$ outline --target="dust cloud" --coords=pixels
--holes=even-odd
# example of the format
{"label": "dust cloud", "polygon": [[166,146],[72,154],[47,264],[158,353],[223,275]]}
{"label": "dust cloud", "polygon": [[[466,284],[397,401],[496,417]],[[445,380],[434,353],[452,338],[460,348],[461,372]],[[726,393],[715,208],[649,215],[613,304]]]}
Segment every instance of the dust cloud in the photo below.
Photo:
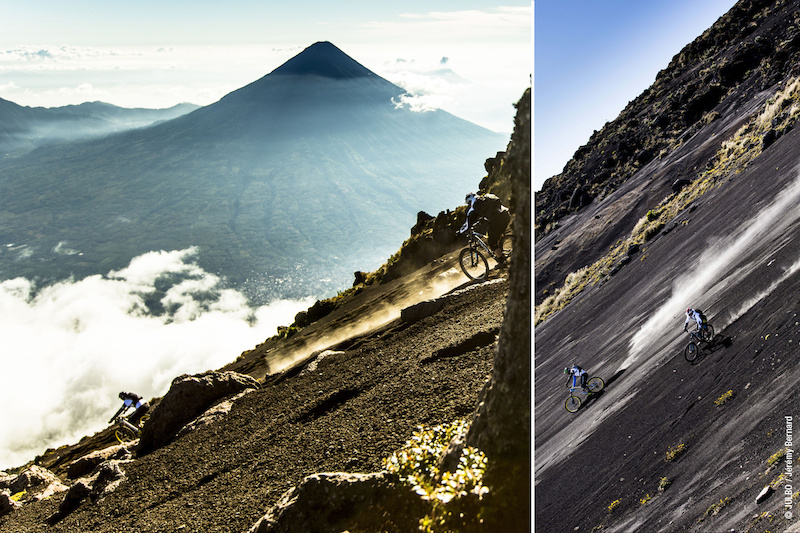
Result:
{"label": "dust cloud", "polygon": [[464,284],[467,278],[458,268],[450,268],[430,276],[421,275],[413,276],[405,276],[400,284],[383,295],[344,316],[312,335],[291,350],[270,356],[268,360],[270,373],[280,372],[302,361],[307,360],[319,352],[330,348],[341,342],[356,336],[365,334],[390,322],[399,318],[403,309],[422,301],[437,298]]}
{"label": "dust cloud", "polygon": [[[720,238],[708,243],[704,251],[696,261],[685,261],[693,267],[675,281],[670,295],[644,323],[630,341],[628,358],[623,362],[618,371],[625,370],[639,360],[642,355],[659,353],[658,348],[674,342],[682,324],[684,314],[687,307],[696,307],[707,311],[726,289],[740,281],[763,263],[764,257],[792,236],[786,229],[800,219],[800,210],[796,207],[800,199],[800,174],[796,179],[778,194],[770,204],[736,230],[730,233],[730,237]],[[783,274],[764,291],[753,295],[741,295],[744,305],[730,316],[709,317],[719,331],[741,315],[759,300],[766,296],[800,267],[799,262],[783,269]],[[764,246],[769,246],[770,250],[765,251]]]}

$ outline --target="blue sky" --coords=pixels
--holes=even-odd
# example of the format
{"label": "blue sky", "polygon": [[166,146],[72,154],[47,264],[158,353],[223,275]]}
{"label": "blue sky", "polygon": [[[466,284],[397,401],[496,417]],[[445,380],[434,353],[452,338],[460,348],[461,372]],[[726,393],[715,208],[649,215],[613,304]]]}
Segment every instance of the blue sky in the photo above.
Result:
{"label": "blue sky", "polygon": [[534,190],[539,190],[546,179],[561,172],[564,166],[578,148],[587,142],[593,131],[601,129],[605,123],[616,118],[626,105],[654,82],[656,76],[684,46],[700,35],[735,4],[735,0],[568,0],[540,0],[535,3],[534,26],[535,71],[534,76]]}
{"label": "blue sky", "polygon": [[126,107],[168,107],[184,101],[205,105],[263,76],[314,42],[328,40],[376,73],[416,94],[419,107],[439,107],[496,131],[509,132],[513,129],[514,105],[530,82],[532,71],[532,8],[529,1],[446,0],[391,2],[301,0],[294,2],[231,0],[227,2],[204,0],[142,0],[135,2],[29,0],[25,2],[0,0],[0,97],[22,105],[50,107],[99,100]]}

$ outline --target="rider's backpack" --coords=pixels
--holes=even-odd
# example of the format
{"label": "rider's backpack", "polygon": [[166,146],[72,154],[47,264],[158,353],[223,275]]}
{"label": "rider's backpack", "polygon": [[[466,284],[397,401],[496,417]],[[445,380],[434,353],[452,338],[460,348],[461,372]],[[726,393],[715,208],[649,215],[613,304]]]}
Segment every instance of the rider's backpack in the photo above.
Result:
{"label": "rider's backpack", "polygon": [[475,213],[480,217],[484,217],[490,215],[490,214],[500,210],[502,206],[501,200],[494,194],[489,193],[482,196],[477,197],[474,206]]}

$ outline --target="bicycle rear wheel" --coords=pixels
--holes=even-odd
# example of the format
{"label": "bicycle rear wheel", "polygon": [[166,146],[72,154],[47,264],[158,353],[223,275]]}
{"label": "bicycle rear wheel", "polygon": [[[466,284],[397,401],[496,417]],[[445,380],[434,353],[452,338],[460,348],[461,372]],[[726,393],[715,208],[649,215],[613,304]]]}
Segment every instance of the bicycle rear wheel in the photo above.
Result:
{"label": "bicycle rear wheel", "polygon": [[137,438],[135,433],[129,428],[123,426],[116,429],[115,432],[115,436],[119,442],[123,444],[131,442]]}
{"label": "bicycle rear wheel", "polygon": [[571,413],[576,412],[580,407],[581,403],[581,399],[576,396],[572,395],[567,398],[565,405],[567,411]]}
{"label": "bicycle rear wheel", "polygon": [[703,340],[707,343],[709,343],[714,339],[715,335],[713,327],[711,324],[707,324],[705,329],[702,330],[702,332]]}
{"label": "bicycle rear wheel", "polygon": [[592,393],[596,393],[601,391],[604,387],[604,383],[602,379],[598,377],[594,377],[588,380],[587,385],[588,390]]}
{"label": "bicycle rear wheel", "polygon": [[460,265],[463,271],[470,279],[477,280],[484,280],[488,278],[488,263],[483,254],[476,250],[468,248],[466,248],[461,251],[459,258]]}
{"label": "bicycle rear wheel", "polygon": [[698,353],[698,349],[696,343],[690,342],[685,349],[684,353],[685,359],[689,362],[693,362],[697,357]]}

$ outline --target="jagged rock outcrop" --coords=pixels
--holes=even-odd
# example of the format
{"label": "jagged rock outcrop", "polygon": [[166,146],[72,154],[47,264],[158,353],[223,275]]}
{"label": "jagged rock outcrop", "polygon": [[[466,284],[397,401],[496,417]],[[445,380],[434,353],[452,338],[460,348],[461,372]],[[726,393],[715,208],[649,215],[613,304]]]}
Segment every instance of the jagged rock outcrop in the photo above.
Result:
{"label": "jagged rock outcrop", "polygon": [[250,529],[247,533],[292,533],[302,531],[326,532],[359,531],[408,532],[418,529],[418,517],[423,516],[426,508],[408,486],[393,482],[384,472],[368,474],[326,473],[307,476],[301,484],[287,491],[276,505]]}
{"label": "jagged rock outcrop", "polygon": [[246,394],[255,390],[255,388],[249,388],[241,392],[226,400],[216,404],[207,410],[201,415],[186,425],[178,432],[177,437],[181,436],[197,429],[217,422],[224,418],[230,411],[236,401]]}
{"label": "jagged rock outcrop", "polygon": [[90,498],[92,502],[96,502],[105,496],[115,491],[120,484],[125,480],[125,474],[121,466],[130,460],[106,460],[96,467],[90,477],[84,477],[79,479],[69,487],[56,513],[49,517],[48,522],[54,524],[60,521],[75,510],[86,498]]}
{"label": "jagged rock outcrop", "polygon": [[57,493],[66,491],[67,487],[50,471],[37,465],[32,465],[17,475],[11,475],[0,471],[0,517],[19,508],[26,502],[46,499]]}
{"label": "jagged rock outcrop", "polygon": [[70,487],[56,512],[48,518],[48,522],[52,525],[61,520],[75,510],[91,494],[92,490],[89,480],[82,479],[77,481]]}
{"label": "jagged rock outcrop", "polygon": [[531,360],[532,356],[531,335],[531,217],[531,153],[531,95],[529,89],[517,105],[518,109],[507,162],[511,170],[513,192],[512,205],[515,213],[514,228],[514,252],[511,258],[508,297],[491,379],[484,400],[479,407],[465,440],[467,444],[481,449],[489,459],[484,484],[491,488],[486,520],[489,527],[501,527],[506,531],[526,531],[530,529],[531,419]]}
{"label": "jagged rock outcrop", "polygon": [[137,451],[140,454],[149,453],[169,443],[185,425],[195,419],[218,401],[248,389],[256,389],[260,387],[258,381],[252,377],[234,372],[208,372],[196,375],[183,375],[174,379],[169,390],[157,407],[153,409],[150,418],[144,426]]}
{"label": "jagged rock outcrop", "polygon": [[57,476],[48,470],[37,465],[32,465],[15,476],[7,475],[0,477],[0,490],[7,490],[13,495],[25,491],[27,494],[25,499],[43,499],[55,493],[66,489]]}
{"label": "jagged rock outcrop", "polygon": [[[741,0],[706,31],[677,54],[666,68],[659,72],[653,85],[629,103],[616,119],[607,123],[576,151],[561,173],[548,179],[536,196],[535,233],[539,238],[556,228],[560,219],[586,205],[589,201],[607,196],[638,171],[652,162],[657,162],[703,128],[718,119],[733,103],[745,101],[783,79],[786,73],[796,67],[800,54],[800,34],[796,24],[788,23],[796,18],[796,3],[772,0]],[[764,141],[767,146],[776,139],[777,134],[770,134]],[[586,195],[576,199],[573,193],[579,189]]]}
{"label": "jagged rock outcrop", "polygon": [[11,498],[11,494],[8,490],[0,491],[0,517],[12,512],[22,505]]}
{"label": "jagged rock outcrop", "polygon": [[70,463],[67,469],[67,475],[68,479],[76,479],[88,475],[104,462],[113,459],[125,459],[129,458],[131,454],[127,447],[120,444],[92,452],[82,456]]}

